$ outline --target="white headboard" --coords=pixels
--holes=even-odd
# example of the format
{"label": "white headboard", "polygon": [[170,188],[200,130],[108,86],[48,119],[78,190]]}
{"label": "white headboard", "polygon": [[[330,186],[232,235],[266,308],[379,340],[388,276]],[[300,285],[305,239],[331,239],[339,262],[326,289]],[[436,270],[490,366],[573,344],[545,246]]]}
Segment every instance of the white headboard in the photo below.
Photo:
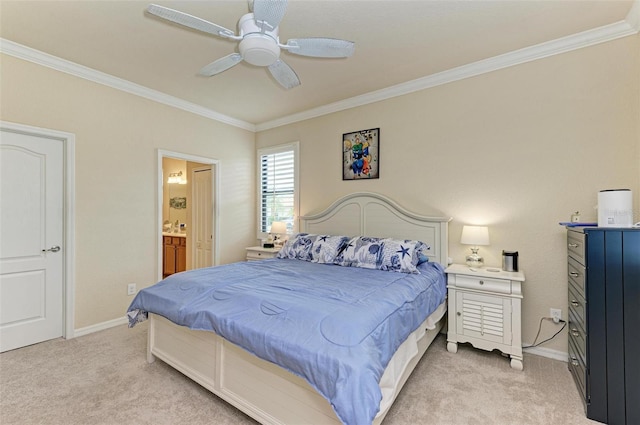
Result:
{"label": "white headboard", "polygon": [[448,223],[451,217],[426,217],[411,212],[400,206],[390,199],[380,194],[363,192],[350,194],[336,201],[325,210],[316,214],[300,217],[301,232],[336,235],[355,236],[387,237],[391,238],[420,240],[431,246],[430,259],[446,266],[448,255]]}

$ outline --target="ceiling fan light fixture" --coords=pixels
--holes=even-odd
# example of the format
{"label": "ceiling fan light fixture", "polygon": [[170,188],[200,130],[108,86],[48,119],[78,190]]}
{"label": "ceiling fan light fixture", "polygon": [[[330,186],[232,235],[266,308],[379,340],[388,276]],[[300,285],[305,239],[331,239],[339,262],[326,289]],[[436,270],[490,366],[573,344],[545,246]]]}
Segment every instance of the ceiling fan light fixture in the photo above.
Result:
{"label": "ceiling fan light fixture", "polygon": [[240,34],[243,38],[239,45],[239,51],[243,58],[248,63],[257,66],[268,66],[274,63],[280,57],[280,48],[278,45],[278,31],[277,27],[274,31],[263,31],[256,23],[253,13],[249,13],[242,16],[238,23]]}
{"label": "ceiling fan light fixture", "polygon": [[245,61],[256,66],[269,66],[279,59],[280,52],[280,48],[275,40],[268,36],[261,34],[247,34],[239,45],[239,51]]}

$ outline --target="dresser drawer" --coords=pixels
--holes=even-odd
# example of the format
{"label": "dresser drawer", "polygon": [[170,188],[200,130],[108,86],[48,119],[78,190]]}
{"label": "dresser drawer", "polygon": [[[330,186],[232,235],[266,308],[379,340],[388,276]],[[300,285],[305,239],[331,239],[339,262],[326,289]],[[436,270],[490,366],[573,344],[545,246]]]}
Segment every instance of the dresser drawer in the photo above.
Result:
{"label": "dresser drawer", "polygon": [[568,279],[569,283],[573,285],[583,298],[585,296],[585,274],[586,270],[584,266],[576,261],[572,257],[568,257]]}
{"label": "dresser drawer", "polygon": [[570,312],[568,321],[568,325],[569,341],[573,344],[583,363],[586,363],[586,335],[584,329],[576,320],[574,316]]}
{"label": "dresser drawer", "polygon": [[585,329],[586,317],[586,302],[583,296],[578,292],[574,286],[570,282],[569,287],[568,295],[569,307],[569,312],[573,314],[576,321]]}
{"label": "dresser drawer", "polygon": [[459,288],[473,289],[485,292],[490,292],[506,294],[511,294],[511,282],[508,280],[501,280],[488,278],[467,276],[463,275],[457,275],[455,278],[455,285]]}
{"label": "dresser drawer", "polygon": [[585,234],[573,231],[567,231],[567,245],[569,256],[574,258],[582,264],[585,264]]}
{"label": "dresser drawer", "polygon": [[587,394],[587,383],[586,368],[571,339],[569,339],[569,356],[568,361],[570,370],[575,379],[576,384],[582,396],[583,402],[586,402]]}

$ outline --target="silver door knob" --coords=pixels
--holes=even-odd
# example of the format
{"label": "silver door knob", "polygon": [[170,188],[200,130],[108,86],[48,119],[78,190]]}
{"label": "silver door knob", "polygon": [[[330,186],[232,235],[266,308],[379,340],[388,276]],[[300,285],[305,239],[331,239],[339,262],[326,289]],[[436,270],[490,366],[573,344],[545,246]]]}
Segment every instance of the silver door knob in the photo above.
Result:
{"label": "silver door knob", "polygon": [[61,250],[60,246],[54,246],[48,249],[43,249],[42,252],[57,252]]}

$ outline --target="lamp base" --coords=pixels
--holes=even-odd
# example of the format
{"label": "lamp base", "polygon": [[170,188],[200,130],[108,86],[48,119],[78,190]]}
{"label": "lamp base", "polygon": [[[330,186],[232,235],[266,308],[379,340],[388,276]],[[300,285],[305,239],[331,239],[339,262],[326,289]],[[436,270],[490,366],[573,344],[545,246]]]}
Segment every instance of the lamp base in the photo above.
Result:
{"label": "lamp base", "polygon": [[467,256],[466,257],[466,264],[470,267],[478,268],[483,266],[484,265],[484,261],[482,257],[478,254],[478,248],[471,248],[472,252],[473,253]]}

